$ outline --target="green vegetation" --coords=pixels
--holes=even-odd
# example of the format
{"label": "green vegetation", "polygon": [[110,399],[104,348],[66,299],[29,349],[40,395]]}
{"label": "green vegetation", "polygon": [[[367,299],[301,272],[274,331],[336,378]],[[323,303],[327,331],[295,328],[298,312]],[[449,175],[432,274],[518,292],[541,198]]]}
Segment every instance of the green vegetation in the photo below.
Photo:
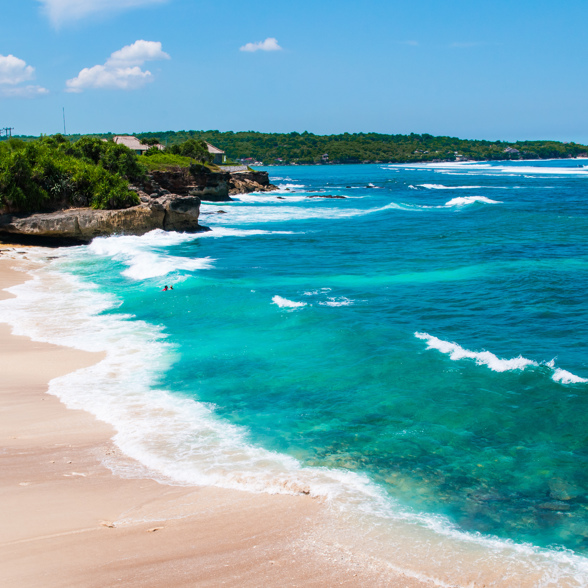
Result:
{"label": "green vegetation", "polygon": [[[225,151],[229,159],[236,160],[251,158],[264,164],[289,163],[310,164],[323,162],[323,155],[327,154],[330,163],[365,163],[374,162],[395,163],[433,161],[452,161],[459,157],[476,160],[537,159],[574,157],[588,152],[588,146],[554,141],[524,141],[514,142],[464,140],[450,137],[436,137],[428,134],[392,135],[373,133],[344,134],[323,136],[306,132],[302,133],[274,134],[250,132],[189,131],[167,132],[137,134],[139,138],[157,137],[161,142],[171,147],[192,139],[204,140]],[[517,152],[505,152],[509,147]]]}
{"label": "green vegetation", "polygon": [[140,203],[137,195],[129,190],[129,181],[138,181],[145,177],[146,171],[134,153],[124,146],[106,142],[94,137],[84,137],[74,143],[60,135],[27,142],[15,138],[0,142],[0,207],[15,212],[27,212],[59,209],[68,207],[90,206],[97,209],[125,208]]}
{"label": "green vegetation", "polygon": [[171,144],[166,150],[173,154],[182,156],[192,158],[202,163],[211,163],[214,159],[213,155],[208,152],[208,149],[205,141],[190,138],[180,143]]}
{"label": "green vegetation", "polygon": [[[160,143],[167,146],[167,153],[198,159],[206,155],[195,145],[205,140],[225,151],[228,159],[234,161],[248,159],[261,162],[267,165],[297,163],[303,164],[322,163],[407,163],[421,161],[452,161],[463,158],[479,161],[513,159],[542,159],[574,157],[588,153],[588,146],[575,143],[562,143],[558,141],[519,141],[512,143],[501,141],[475,141],[450,137],[436,137],[427,134],[387,135],[376,133],[344,133],[340,135],[315,135],[311,133],[274,133],[202,131],[162,131],[150,133],[137,133],[137,137],[149,145]],[[91,136],[112,141],[115,134],[110,133]],[[79,134],[67,137],[74,142],[82,138]],[[33,141],[36,137],[19,137],[26,141]],[[325,153],[329,159],[322,160]]]}
{"label": "green vegetation", "polygon": [[[190,168],[194,166],[195,158],[175,154],[169,151],[162,151],[157,148],[151,148],[146,152],[141,161],[148,171],[163,171],[179,167],[184,168]],[[208,171],[219,171],[219,167],[207,161],[203,163],[201,159],[196,159],[197,164],[203,167],[206,167]]]}
{"label": "green vegetation", "polygon": [[[373,162],[392,163],[435,161],[453,161],[457,159],[485,160],[568,158],[588,153],[588,146],[554,141],[520,141],[514,142],[468,140],[427,134],[393,135],[365,133],[330,135],[316,135],[308,132],[279,134],[275,133],[202,131],[165,131],[159,132],[140,133],[135,135],[146,144],[152,145],[160,143],[167,147],[167,153],[209,162],[201,141],[206,141],[225,151],[228,159],[233,161],[251,159],[267,165],[296,163],[301,164],[326,163],[369,163]],[[97,138],[112,140],[115,134],[91,135]],[[74,142],[82,138],[79,134],[67,138]],[[32,141],[35,137],[19,137],[23,140]],[[328,159],[322,159],[326,153]]]}

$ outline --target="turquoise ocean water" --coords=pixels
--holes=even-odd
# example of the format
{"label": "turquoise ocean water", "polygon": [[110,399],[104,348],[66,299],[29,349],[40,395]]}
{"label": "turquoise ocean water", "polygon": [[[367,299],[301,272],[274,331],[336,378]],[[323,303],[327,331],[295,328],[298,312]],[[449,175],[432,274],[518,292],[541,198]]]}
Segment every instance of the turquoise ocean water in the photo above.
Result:
{"label": "turquoise ocean water", "polygon": [[[449,584],[489,579],[490,571],[472,577],[472,567],[495,571],[487,585],[588,586],[588,248],[588,160],[567,161],[295,167],[267,168],[279,192],[238,196],[231,203],[203,203],[201,222],[213,230],[200,235],[154,232],[144,236],[97,239],[89,246],[57,250],[33,281],[13,289],[18,298],[0,303],[0,316],[31,337],[110,353],[102,364],[53,382],[52,387],[69,405],[86,408],[116,426],[119,446],[164,480],[273,492],[308,493],[325,498],[369,534],[378,527],[378,553],[407,532],[403,545],[412,555],[386,554],[397,567]],[[447,571],[452,554],[472,545],[472,561]],[[439,569],[428,562],[433,544],[438,551]],[[175,290],[160,292],[167,283]]]}

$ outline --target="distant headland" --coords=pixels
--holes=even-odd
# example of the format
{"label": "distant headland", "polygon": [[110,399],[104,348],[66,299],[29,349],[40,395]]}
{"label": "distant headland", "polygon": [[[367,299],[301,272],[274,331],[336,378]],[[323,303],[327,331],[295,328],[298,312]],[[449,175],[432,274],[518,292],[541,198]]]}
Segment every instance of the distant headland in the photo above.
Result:
{"label": "distant headland", "polygon": [[[135,135],[140,141],[156,141],[168,150],[175,149],[191,140],[202,141],[215,146],[224,153],[229,160],[246,165],[339,164],[432,162],[438,161],[544,159],[570,158],[588,156],[588,146],[572,142],[566,143],[552,140],[507,142],[503,141],[471,140],[425,134],[344,133],[335,135],[318,135],[307,132],[280,133],[200,131],[164,131],[139,133]],[[91,136],[112,141],[116,135],[108,133]],[[80,139],[82,135],[72,135],[67,138],[74,141]],[[37,137],[19,137],[27,142]]]}

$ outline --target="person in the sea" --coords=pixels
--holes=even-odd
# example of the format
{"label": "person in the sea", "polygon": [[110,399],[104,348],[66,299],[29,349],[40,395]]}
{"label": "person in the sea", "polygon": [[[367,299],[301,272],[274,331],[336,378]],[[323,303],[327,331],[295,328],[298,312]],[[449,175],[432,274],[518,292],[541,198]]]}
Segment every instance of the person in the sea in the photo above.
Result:
{"label": "person in the sea", "polygon": [[164,291],[168,291],[168,289],[169,289],[167,285],[165,285],[165,287],[161,290]]}

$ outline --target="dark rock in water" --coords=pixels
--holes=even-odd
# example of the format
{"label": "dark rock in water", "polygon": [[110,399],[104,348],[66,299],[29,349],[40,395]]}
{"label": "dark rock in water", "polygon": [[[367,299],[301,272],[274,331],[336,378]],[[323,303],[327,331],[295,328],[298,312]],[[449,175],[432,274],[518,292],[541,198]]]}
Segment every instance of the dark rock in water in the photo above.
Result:
{"label": "dark rock in water", "polygon": [[229,187],[229,194],[238,194],[254,192],[265,192],[278,190],[278,187],[270,183],[268,172],[252,170],[247,170],[245,171],[235,171],[230,174]]}
{"label": "dark rock in water", "polygon": [[347,189],[351,189],[353,187],[349,186],[346,186]]}
{"label": "dark rock in water", "polygon": [[284,200],[285,198],[281,196],[278,196],[275,198],[279,199]]}
{"label": "dark rock in water", "polygon": [[309,196],[306,196],[306,198],[318,198],[337,199],[345,199],[348,197],[341,195],[313,195]]}
{"label": "dark rock in water", "polygon": [[537,508],[542,510],[557,511],[567,511],[571,509],[570,505],[563,502],[547,502],[545,503],[539,504]]}
{"label": "dark rock in water", "polygon": [[549,482],[550,494],[551,498],[560,501],[567,501],[577,497],[578,496],[583,493],[581,489],[574,484],[560,478],[552,478]]}
{"label": "dark rock in water", "polygon": [[218,214],[226,214],[227,212],[223,210],[219,210],[215,213]]}

